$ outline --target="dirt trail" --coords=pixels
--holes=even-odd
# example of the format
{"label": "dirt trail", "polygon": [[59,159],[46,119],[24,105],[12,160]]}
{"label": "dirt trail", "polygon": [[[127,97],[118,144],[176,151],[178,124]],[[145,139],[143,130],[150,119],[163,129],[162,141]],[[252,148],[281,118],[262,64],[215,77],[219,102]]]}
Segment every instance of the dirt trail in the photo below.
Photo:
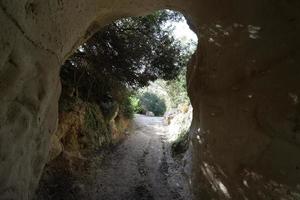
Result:
{"label": "dirt trail", "polygon": [[182,167],[179,160],[174,160],[171,155],[170,149],[170,145],[167,141],[169,134],[167,130],[167,126],[163,126],[163,118],[157,117],[149,117],[141,115],[135,115],[133,131],[124,142],[109,151],[103,151],[90,155],[89,164],[87,168],[79,168],[77,173],[70,174],[68,171],[64,170],[64,165],[58,165],[49,171],[48,178],[43,181],[37,193],[36,200],[132,200],[189,200],[187,185],[183,176]]}
{"label": "dirt trail", "polygon": [[170,155],[170,151],[169,144],[166,142],[167,132],[166,128],[163,124],[163,118],[155,117],[149,117],[140,115],[136,115],[134,120],[135,126],[134,131],[124,143],[117,147],[115,151],[106,157],[104,164],[97,172],[96,180],[97,183],[95,199],[102,200],[184,200],[189,199],[185,194],[186,188],[180,171],[181,169],[178,164],[174,161]]}

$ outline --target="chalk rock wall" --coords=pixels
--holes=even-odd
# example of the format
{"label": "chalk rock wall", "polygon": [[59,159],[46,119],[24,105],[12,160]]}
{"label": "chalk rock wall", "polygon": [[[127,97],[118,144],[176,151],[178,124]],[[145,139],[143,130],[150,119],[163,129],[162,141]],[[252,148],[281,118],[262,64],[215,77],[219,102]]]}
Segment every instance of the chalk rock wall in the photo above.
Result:
{"label": "chalk rock wall", "polygon": [[117,1],[95,0],[57,0],[53,1],[21,0],[1,0],[0,5],[0,103],[0,199],[31,199],[48,156],[50,138],[57,128],[58,99],[60,92],[59,67],[75,48],[103,26],[116,19],[127,16],[144,15],[158,9],[167,8],[179,10],[189,18],[191,27],[199,36],[199,47],[188,69],[188,84],[194,112],[190,147],[192,154],[191,186],[195,199],[246,199],[255,199],[278,198],[294,199],[299,197],[300,164],[299,99],[300,88],[299,51],[299,16],[300,2],[295,0],[264,1],[258,0],[235,0],[223,1],[201,0],[127,0]]}

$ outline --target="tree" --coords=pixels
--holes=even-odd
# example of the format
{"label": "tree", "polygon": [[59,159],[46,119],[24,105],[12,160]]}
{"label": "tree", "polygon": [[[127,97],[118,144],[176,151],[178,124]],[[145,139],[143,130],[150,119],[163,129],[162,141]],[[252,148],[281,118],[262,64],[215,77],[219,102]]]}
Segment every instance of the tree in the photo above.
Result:
{"label": "tree", "polygon": [[75,95],[85,100],[109,98],[108,97],[115,88],[135,88],[148,85],[149,81],[153,81],[159,78],[166,80],[172,80],[181,70],[181,68],[186,66],[186,59],[181,53],[182,48],[179,41],[175,40],[170,33],[171,28],[163,28],[163,25],[169,20],[173,20],[177,21],[182,19],[182,16],[176,12],[166,10],[155,12],[154,14],[143,17],[135,17],[119,20],[105,27],[80,47],[65,63],[62,68],[61,75],[63,81],[63,85],[68,86]]}
{"label": "tree", "polygon": [[141,104],[141,105],[144,110],[153,112],[155,115],[156,116],[162,116],[166,111],[166,105],[163,99],[159,98],[158,96],[154,94],[149,92],[145,92],[145,94],[144,92],[140,98]]}

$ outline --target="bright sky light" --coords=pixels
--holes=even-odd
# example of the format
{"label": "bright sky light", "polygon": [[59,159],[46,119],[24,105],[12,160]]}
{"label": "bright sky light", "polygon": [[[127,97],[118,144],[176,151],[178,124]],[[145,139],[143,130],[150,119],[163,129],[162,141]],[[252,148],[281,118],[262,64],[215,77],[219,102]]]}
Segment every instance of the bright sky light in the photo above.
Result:
{"label": "bright sky light", "polygon": [[173,32],[175,39],[177,39],[181,41],[184,44],[188,43],[190,41],[194,41],[192,42],[196,44],[198,43],[198,39],[197,36],[189,27],[186,20],[184,18],[182,21],[178,22],[167,22],[165,26],[167,27],[171,25],[173,28],[174,26],[174,32]]}
{"label": "bright sky light", "polygon": [[189,27],[185,19],[184,21],[183,21],[174,23],[174,28],[175,26],[174,33],[174,34],[177,39],[186,40],[191,40],[197,43],[198,39],[196,35]]}

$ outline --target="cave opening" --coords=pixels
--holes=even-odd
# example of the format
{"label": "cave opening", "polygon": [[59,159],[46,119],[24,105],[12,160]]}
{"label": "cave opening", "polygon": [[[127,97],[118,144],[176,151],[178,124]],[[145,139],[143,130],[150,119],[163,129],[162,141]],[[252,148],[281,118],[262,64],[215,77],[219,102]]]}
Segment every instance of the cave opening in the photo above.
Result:
{"label": "cave opening", "polygon": [[[69,170],[62,174],[59,170],[71,167],[73,171],[85,168],[91,173],[84,156],[64,153],[69,162],[62,162],[55,174],[46,171],[53,164],[48,157],[50,142],[52,155],[62,150],[61,140],[52,136],[56,132],[58,115],[58,102],[60,94],[60,67],[68,56],[104,25],[122,17],[142,15],[161,8],[175,8],[190,16],[194,23],[193,30],[200,30],[201,49],[192,57],[193,63],[188,69],[188,90],[193,106],[193,122],[191,128],[191,141],[192,159],[189,178],[194,199],[299,199],[300,189],[299,128],[299,57],[299,1],[204,1],[193,0],[187,1],[149,0],[110,1],[100,0],[81,1],[79,0],[33,1],[1,1],[0,66],[1,109],[0,116],[0,199],[32,199],[44,168],[47,162],[43,177],[48,173],[53,181],[47,198],[67,199],[71,196],[87,189],[79,181],[81,177]],[[140,159],[128,159],[128,162],[134,161],[142,177],[158,177],[145,171],[144,164],[152,153],[143,150]],[[142,182],[131,192],[149,194],[149,185]],[[93,109],[85,115],[87,119],[95,118],[98,109]],[[163,161],[159,168],[162,173],[166,172],[166,160],[155,159],[156,162]],[[115,175],[121,181],[123,172],[115,170]],[[89,126],[94,129],[101,125],[90,121]],[[149,145],[138,142],[140,150]],[[76,116],[83,116],[80,109],[75,112]],[[70,137],[64,141],[76,141],[76,137]],[[144,199],[152,199],[152,195],[145,195]],[[115,158],[122,158],[122,151]],[[108,178],[100,171],[101,177]],[[117,161],[113,166],[121,166]],[[62,179],[61,184],[57,184],[58,179]],[[79,122],[86,118],[77,118]],[[72,126],[75,131],[79,126]],[[63,159],[60,155],[55,160]],[[71,144],[65,148],[72,148]]]}
{"label": "cave opening", "polygon": [[[183,167],[180,163],[188,149],[189,137],[189,129],[192,118],[192,107],[187,92],[186,72],[189,62],[197,47],[198,40],[196,34],[190,29],[186,19],[180,12],[169,10],[160,10],[146,16],[124,18],[116,21],[104,27],[85,42],[81,44],[65,62],[61,68],[62,91],[59,103],[59,122],[58,129],[51,139],[49,158],[43,173],[39,188],[36,194],[36,199],[119,199],[176,199],[189,198],[189,190],[187,181],[182,173]],[[130,163],[134,156],[136,162]],[[133,179],[139,183],[132,183]]]}

